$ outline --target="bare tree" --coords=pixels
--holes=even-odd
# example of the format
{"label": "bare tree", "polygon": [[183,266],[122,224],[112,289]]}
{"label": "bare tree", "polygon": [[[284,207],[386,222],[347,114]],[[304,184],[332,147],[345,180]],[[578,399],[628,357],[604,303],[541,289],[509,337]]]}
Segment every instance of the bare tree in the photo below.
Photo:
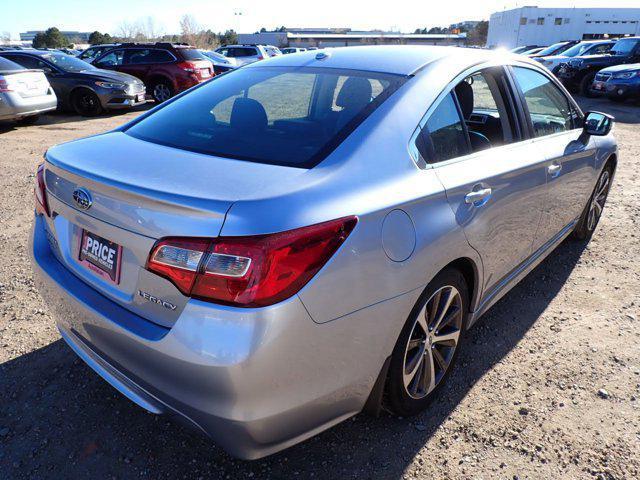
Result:
{"label": "bare tree", "polygon": [[116,36],[124,40],[133,40],[137,33],[137,28],[135,24],[126,20],[122,20],[118,25],[116,29]]}
{"label": "bare tree", "polygon": [[148,16],[145,19],[138,22],[140,28],[138,33],[140,33],[148,40],[156,40],[164,34],[163,30],[156,24],[153,17]]}
{"label": "bare tree", "polygon": [[11,39],[11,33],[7,31],[4,31],[0,32],[0,41],[7,42],[9,42]]}
{"label": "bare tree", "polygon": [[197,46],[198,40],[198,33],[202,30],[193,16],[185,14],[181,17],[180,22],[182,41],[183,41],[191,45]]}

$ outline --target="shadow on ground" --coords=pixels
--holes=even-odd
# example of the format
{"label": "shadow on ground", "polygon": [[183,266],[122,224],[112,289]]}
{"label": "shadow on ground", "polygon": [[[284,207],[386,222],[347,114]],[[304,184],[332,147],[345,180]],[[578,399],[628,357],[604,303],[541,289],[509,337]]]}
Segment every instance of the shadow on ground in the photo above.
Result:
{"label": "shadow on ground", "polygon": [[[72,113],[56,110],[42,115],[33,125],[42,129],[48,129],[59,130],[63,124],[73,124],[73,123],[90,121],[93,119],[102,119],[112,117],[117,117],[129,113],[141,113],[155,107],[155,102],[146,102],[148,103],[129,109],[111,110],[94,117],[85,117]],[[5,120],[0,122],[0,135],[7,132],[29,127],[29,125],[22,125],[16,121],[11,121]],[[72,126],[67,128],[74,129]]]}
{"label": "shadow on ground", "polygon": [[611,101],[605,98],[589,98],[573,95],[583,111],[597,111],[609,114],[615,117],[615,121],[624,124],[640,124],[640,99],[637,101],[628,100],[621,103]]}
{"label": "shadow on ground", "polygon": [[477,381],[515,347],[561,289],[580,258],[585,245],[566,241],[547,259],[491,310],[470,332],[456,369],[439,397],[426,412],[414,418],[402,419],[386,415],[376,419],[361,415],[301,444],[266,459],[250,462],[234,460],[206,439],[170,422],[167,418],[148,414],[121,396],[80,361],[61,340],[0,365],[0,470],[3,478],[177,478],[293,478],[401,478],[406,467]]}

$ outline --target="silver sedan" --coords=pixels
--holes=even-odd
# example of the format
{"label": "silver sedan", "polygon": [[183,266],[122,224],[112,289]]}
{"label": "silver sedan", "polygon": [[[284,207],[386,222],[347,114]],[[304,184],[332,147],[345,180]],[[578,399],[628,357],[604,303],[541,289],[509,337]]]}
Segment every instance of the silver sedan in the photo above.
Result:
{"label": "silver sedan", "polygon": [[275,57],[220,76],[177,97],[116,130],[49,149],[36,177],[36,210],[31,249],[38,289],[57,315],[60,333],[76,354],[125,396],[151,412],[169,414],[203,431],[231,453],[242,458],[259,458],[299,442],[364,410],[375,414],[382,407],[401,416],[419,413],[443,390],[470,326],[568,236],[587,242],[599,222],[618,160],[610,116],[583,112],[547,69],[524,57],[474,49],[394,46],[344,48]]}
{"label": "silver sedan", "polygon": [[26,124],[35,122],[41,114],[56,109],[57,105],[57,98],[42,70],[29,70],[0,56],[0,120],[14,120]]}

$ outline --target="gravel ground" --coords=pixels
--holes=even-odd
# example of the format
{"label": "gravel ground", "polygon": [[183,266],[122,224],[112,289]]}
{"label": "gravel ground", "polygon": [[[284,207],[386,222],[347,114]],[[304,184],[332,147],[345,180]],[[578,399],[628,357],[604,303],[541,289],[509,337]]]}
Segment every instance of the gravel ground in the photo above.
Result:
{"label": "gravel ground", "polygon": [[147,413],[117,393],[79,360],[62,342],[47,307],[34,289],[27,252],[27,237],[32,218],[33,171],[49,145],[104,131],[134,117],[138,112],[89,119],[50,114],[31,127],[0,126],[0,460],[0,478],[307,478],[575,478],[631,479],[640,477],[640,347],[640,236],[640,107],[592,100],[591,108],[613,112],[618,118],[616,130],[620,148],[619,168],[604,217],[589,246],[566,242],[500,302],[473,329],[456,370],[438,402],[420,416],[408,420],[384,415],[377,419],[360,415],[310,440],[266,459],[253,462],[235,461],[209,441],[162,418]]}

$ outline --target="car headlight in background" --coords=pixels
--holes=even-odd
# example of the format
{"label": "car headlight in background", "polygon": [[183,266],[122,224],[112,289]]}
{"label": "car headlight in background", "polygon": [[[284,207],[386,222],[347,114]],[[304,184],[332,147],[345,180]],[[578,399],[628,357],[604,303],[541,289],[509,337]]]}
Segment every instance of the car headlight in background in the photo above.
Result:
{"label": "car headlight in background", "polygon": [[97,81],[94,83],[98,86],[109,89],[116,89],[125,90],[127,86],[125,84],[116,82],[109,82]]}
{"label": "car headlight in background", "polygon": [[637,71],[633,72],[628,72],[614,73],[613,76],[614,79],[628,79],[632,78],[636,76],[640,76],[640,71]]}

